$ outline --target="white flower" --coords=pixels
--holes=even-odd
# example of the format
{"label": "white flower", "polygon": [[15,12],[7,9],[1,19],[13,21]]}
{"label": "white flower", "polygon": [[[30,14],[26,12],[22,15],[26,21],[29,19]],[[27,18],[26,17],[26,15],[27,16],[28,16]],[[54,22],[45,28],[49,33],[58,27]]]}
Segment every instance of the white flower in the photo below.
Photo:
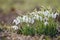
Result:
{"label": "white flower", "polygon": [[22,17],[18,16],[17,18],[13,20],[13,24],[14,22],[16,26],[17,25],[22,22]]}
{"label": "white flower", "polygon": [[18,25],[20,22],[20,20],[15,19],[14,18],[13,23],[15,23],[15,25]]}
{"label": "white flower", "polygon": [[34,19],[36,19],[35,15],[34,17],[29,17],[28,19],[28,23],[34,24],[32,23],[34,23]]}
{"label": "white flower", "polygon": [[29,18],[28,23],[34,24],[32,23],[34,23],[34,19],[33,18]]}
{"label": "white flower", "polygon": [[43,21],[48,21],[48,18],[46,17],[44,17]]}
{"label": "white flower", "polygon": [[28,22],[28,17],[29,16],[25,15],[23,17],[23,22],[27,22],[26,23]]}
{"label": "white flower", "polygon": [[24,14],[23,18],[23,22],[25,22],[25,20],[26,16]]}
{"label": "white flower", "polygon": [[35,17],[38,21],[39,19],[39,15],[35,15]]}
{"label": "white flower", "polygon": [[46,20],[44,23],[45,26],[49,24],[48,23]]}
{"label": "white flower", "polygon": [[43,16],[48,16],[49,12],[50,13],[47,9],[43,14],[45,15]]}
{"label": "white flower", "polygon": [[31,18],[29,16],[28,21],[30,24],[31,22]]}
{"label": "white flower", "polygon": [[14,25],[15,26],[10,26],[15,30],[19,29],[18,28],[18,26]]}
{"label": "white flower", "polygon": [[60,15],[57,13],[53,14],[52,12],[52,18],[54,18],[54,19],[58,16],[56,15]]}
{"label": "white flower", "polygon": [[32,18],[31,20],[31,24],[33,24],[34,23],[34,19]]}

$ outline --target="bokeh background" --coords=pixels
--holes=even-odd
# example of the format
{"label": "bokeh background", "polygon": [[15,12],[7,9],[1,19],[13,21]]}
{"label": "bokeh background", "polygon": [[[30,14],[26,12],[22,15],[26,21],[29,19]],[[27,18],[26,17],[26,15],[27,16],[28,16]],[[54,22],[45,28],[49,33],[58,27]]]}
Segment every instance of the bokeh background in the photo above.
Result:
{"label": "bokeh background", "polygon": [[0,8],[2,8],[6,11],[7,10],[11,7],[15,7],[15,8],[23,10],[29,10],[33,8],[37,5],[47,7],[45,8],[50,7],[52,7],[57,8],[60,12],[60,0],[0,0]]}

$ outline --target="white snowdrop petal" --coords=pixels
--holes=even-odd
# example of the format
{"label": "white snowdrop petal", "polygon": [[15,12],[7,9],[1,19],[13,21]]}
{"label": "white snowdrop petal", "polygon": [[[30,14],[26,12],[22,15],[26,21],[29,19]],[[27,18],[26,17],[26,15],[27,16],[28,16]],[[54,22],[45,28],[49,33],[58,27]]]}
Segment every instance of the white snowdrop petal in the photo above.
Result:
{"label": "white snowdrop petal", "polygon": [[46,17],[44,17],[43,21],[47,21],[49,19]]}
{"label": "white snowdrop petal", "polygon": [[19,29],[18,28],[18,26],[14,25],[15,26],[10,26],[15,30]]}
{"label": "white snowdrop petal", "polygon": [[35,23],[34,22],[34,19],[31,19],[31,24]]}
{"label": "white snowdrop petal", "polygon": [[48,25],[48,24],[47,20],[45,23],[44,21],[44,25]]}
{"label": "white snowdrop petal", "polygon": [[48,16],[49,12],[47,9],[43,14],[45,15],[43,16]]}

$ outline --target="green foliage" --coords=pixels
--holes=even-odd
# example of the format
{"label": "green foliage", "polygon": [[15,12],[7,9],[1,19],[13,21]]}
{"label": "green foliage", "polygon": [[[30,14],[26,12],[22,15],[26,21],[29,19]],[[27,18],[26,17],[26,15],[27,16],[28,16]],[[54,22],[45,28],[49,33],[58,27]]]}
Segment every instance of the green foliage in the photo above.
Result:
{"label": "green foliage", "polygon": [[39,21],[37,21],[36,32],[38,35],[44,34],[44,30],[45,26],[43,22]]}
{"label": "green foliage", "polygon": [[55,36],[57,32],[56,26],[57,26],[55,22],[51,22],[47,27],[48,31],[48,35],[53,36]]}
{"label": "green foliage", "polygon": [[25,28],[24,26],[21,30],[21,33],[25,35],[31,35],[31,36],[35,35],[35,29],[32,27],[25,26]]}
{"label": "green foliage", "polygon": [[[22,30],[21,28],[18,32],[20,32],[20,34],[23,33],[21,34],[28,35],[32,35],[32,36],[36,34],[38,35],[42,35],[42,34],[51,36],[52,37],[56,35],[57,31],[56,27],[57,25],[57,23],[52,20],[53,21],[49,21],[49,24],[45,26],[44,23],[44,22],[36,20],[36,22],[31,26],[27,26],[26,24],[23,28],[22,26]],[[51,19],[50,18],[50,20],[51,20]]]}
{"label": "green foliage", "polygon": [[53,25],[52,26],[50,25],[51,26],[46,26],[44,33],[45,31],[45,35],[50,35],[52,37],[56,35],[57,33],[56,27]]}

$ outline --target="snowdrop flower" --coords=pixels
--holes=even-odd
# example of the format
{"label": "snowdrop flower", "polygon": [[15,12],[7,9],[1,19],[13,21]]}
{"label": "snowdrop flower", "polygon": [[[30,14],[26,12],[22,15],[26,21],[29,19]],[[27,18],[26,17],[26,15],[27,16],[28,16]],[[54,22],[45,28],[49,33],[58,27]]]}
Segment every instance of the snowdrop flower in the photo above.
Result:
{"label": "snowdrop flower", "polygon": [[33,24],[34,23],[34,19],[32,17],[31,19],[31,24]]}
{"label": "snowdrop flower", "polygon": [[43,21],[48,21],[48,17],[44,17]]}
{"label": "snowdrop flower", "polygon": [[28,21],[29,19],[28,23],[32,22],[31,21],[31,18],[29,16]]}
{"label": "snowdrop flower", "polygon": [[52,14],[52,18],[56,19],[54,18],[56,18],[56,14]]}
{"label": "snowdrop flower", "polygon": [[29,21],[28,22],[32,24],[34,23],[34,19],[33,18],[29,18]]}
{"label": "snowdrop flower", "polygon": [[15,19],[14,18],[13,23],[15,23],[15,25],[18,25],[20,22],[20,20]]}
{"label": "snowdrop flower", "polygon": [[27,24],[29,20],[27,19],[29,18],[26,18],[26,22]]}
{"label": "snowdrop flower", "polygon": [[56,15],[60,15],[57,13],[53,14],[52,12],[52,18],[54,18],[54,19],[58,16]]}
{"label": "snowdrop flower", "polygon": [[22,23],[22,17],[20,16],[19,16],[16,18],[19,22],[19,19]]}
{"label": "snowdrop flower", "polygon": [[23,18],[23,22],[25,22],[25,20],[26,16],[24,14]]}
{"label": "snowdrop flower", "polygon": [[48,16],[49,12],[47,9],[46,12],[45,10],[43,14],[45,15],[43,16]]}
{"label": "snowdrop flower", "polygon": [[18,26],[14,25],[15,26],[10,26],[15,30],[19,29],[18,28]]}
{"label": "snowdrop flower", "polygon": [[46,20],[44,23],[45,26],[49,24],[48,23]]}
{"label": "snowdrop flower", "polygon": [[28,17],[29,16],[25,15],[23,17],[23,22],[27,22],[26,23],[28,22]]}
{"label": "snowdrop flower", "polygon": [[39,15],[35,15],[36,19],[39,20]]}
{"label": "snowdrop flower", "polygon": [[13,23],[15,23],[15,25],[19,25],[17,24],[21,23],[22,18],[19,16],[17,18],[13,20]]}

